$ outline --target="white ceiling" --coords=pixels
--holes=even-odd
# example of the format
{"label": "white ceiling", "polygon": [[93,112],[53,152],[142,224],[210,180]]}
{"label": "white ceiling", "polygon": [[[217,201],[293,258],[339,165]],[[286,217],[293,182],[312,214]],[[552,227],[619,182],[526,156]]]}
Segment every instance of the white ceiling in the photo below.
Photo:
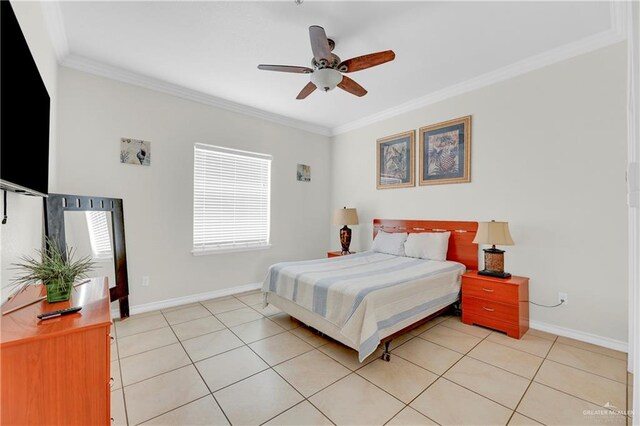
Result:
{"label": "white ceiling", "polygon": [[[58,17],[67,45],[57,49],[75,62],[85,61],[131,72],[212,96],[326,128],[330,131],[478,77],[611,30],[614,19],[609,2],[326,2],[308,0],[297,7],[292,0],[281,2],[59,2]],[[305,100],[295,100],[296,95],[309,80],[308,75],[260,71],[255,67],[260,63],[308,66],[312,57],[307,27],[314,24],[324,26],[328,36],[336,41],[335,53],[343,59],[388,49],[396,51],[396,61],[349,75],[370,92],[361,99],[339,89],[326,93],[316,91]]]}

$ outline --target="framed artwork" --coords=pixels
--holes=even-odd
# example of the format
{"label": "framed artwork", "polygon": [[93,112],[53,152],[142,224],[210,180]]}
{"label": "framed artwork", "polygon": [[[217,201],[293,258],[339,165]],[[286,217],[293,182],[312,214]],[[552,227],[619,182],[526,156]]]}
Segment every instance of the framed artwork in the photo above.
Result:
{"label": "framed artwork", "polygon": [[297,177],[297,181],[310,182],[311,180],[311,169],[309,165],[299,164],[297,164],[297,171],[296,175]]}
{"label": "framed artwork", "polygon": [[470,182],[471,125],[471,115],[456,119],[420,128],[420,144],[419,148],[420,168],[419,185],[428,185]]}
{"label": "framed artwork", "polygon": [[151,154],[150,146],[151,142],[142,140],[125,138],[121,138],[120,163],[148,166],[150,166]]}
{"label": "framed artwork", "polygon": [[415,153],[414,148],[415,142],[415,132],[413,130],[376,140],[377,144],[376,158],[377,164],[376,185],[377,189],[381,189],[405,187],[413,187],[415,184]]}

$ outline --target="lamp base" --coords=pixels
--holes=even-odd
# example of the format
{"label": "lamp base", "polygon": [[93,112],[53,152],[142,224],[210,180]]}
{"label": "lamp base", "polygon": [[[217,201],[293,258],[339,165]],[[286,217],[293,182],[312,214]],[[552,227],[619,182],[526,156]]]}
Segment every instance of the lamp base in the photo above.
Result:
{"label": "lamp base", "polygon": [[340,239],[342,251],[341,252],[342,255],[350,254],[349,249],[351,240],[352,230],[345,225],[344,226],[344,227],[340,229]]}
{"label": "lamp base", "polygon": [[510,273],[494,271],[486,270],[481,270],[483,271],[478,271],[478,275],[481,275],[494,277],[506,279],[511,277]]}
{"label": "lamp base", "polygon": [[511,274],[504,272],[504,251],[496,248],[495,249],[495,245],[490,248],[484,250],[484,263],[485,269],[478,272],[478,275],[482,275],[495,277],[500,278],[507,278],[511,277]]}

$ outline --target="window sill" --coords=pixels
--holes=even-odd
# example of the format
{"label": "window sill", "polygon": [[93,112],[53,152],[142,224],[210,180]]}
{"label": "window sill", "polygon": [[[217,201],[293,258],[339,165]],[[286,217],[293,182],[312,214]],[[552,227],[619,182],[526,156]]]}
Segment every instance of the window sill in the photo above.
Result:
{"label": "window sill", "polygon": [[238,252],[242,252],[271,249],[271,243],[266,245],[255,246],[239,247],[227,248],[205,249],[201,249],[197,250],[195,249],[191,251],[192,255],[197,256],[216,254],[231,253]]}

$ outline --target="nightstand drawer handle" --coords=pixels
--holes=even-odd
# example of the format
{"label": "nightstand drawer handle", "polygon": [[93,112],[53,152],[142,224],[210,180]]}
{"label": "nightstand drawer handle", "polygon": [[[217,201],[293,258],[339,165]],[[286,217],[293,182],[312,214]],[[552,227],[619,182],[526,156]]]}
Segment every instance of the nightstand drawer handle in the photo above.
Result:
{"label": "nightstand drawer handle", "polygon": [[486,292],[492,293],[493,291],[494,293],[494,289],[490,289],[484,288],[482,290]]}
{"label": "nightstand drawer handle", "polygon": [[483,306],[483,309],[490,312],[494,312],[496,310],[491,308],[485,307]]}

